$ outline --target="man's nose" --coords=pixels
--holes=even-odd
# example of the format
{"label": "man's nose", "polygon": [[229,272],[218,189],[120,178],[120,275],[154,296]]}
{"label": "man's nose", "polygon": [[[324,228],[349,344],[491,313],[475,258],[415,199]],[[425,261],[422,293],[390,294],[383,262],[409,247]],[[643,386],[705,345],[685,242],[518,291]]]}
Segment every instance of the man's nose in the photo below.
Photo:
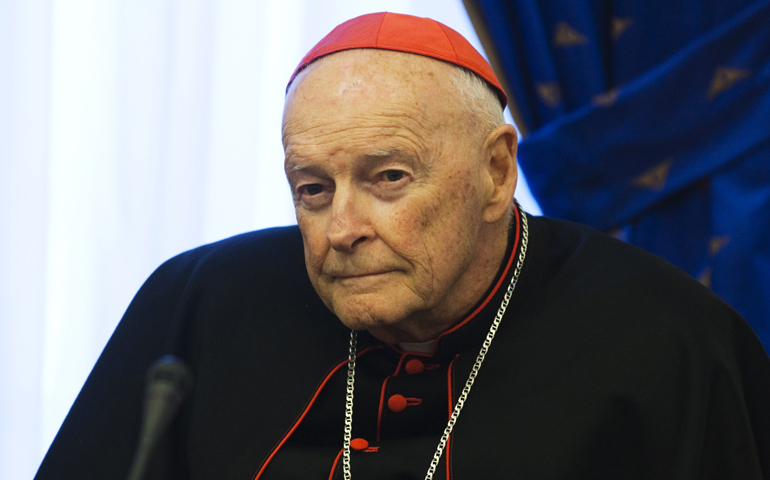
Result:
{"label": "man's nose", "polygon": [[332,218],[327,233],[328,240],[333,249],[343,252],[353,252],[357,246],[374,237],[374,229],[371,224],[368,209],[356,195],[338,189],[334,197],[332,207]]}

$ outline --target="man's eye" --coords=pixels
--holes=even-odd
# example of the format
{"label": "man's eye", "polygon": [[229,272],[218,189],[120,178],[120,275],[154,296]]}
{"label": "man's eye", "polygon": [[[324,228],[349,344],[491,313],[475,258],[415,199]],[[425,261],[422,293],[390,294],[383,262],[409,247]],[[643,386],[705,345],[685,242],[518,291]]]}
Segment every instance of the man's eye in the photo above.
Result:
{"label": "man's eye", "polygon": [[323,186],[319,184],[310,184],[302,187],[303,193],[313,196],[322,193],[323,189]]}
{"label": "man's eye", "polygon": [[391,170],[384,172],[383,176],[386,181],[391,182],[395,182],[401,180],[405,176],[404,172],[396,170]]}

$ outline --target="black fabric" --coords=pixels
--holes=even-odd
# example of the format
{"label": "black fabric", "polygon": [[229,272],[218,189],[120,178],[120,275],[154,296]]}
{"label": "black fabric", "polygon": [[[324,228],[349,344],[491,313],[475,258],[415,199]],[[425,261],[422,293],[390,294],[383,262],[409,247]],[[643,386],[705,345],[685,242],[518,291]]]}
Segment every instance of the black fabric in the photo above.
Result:
{"label": "black fabric", "polygon": [[[662,260],[585,227],[551,219],[531,217],[529,249],[519,285],[455,429],[450,446],[451,476],[459,479],[482,478],[678,478],[770,478],[770,360],[746,322],[705,288]],[[141,289],[103,353],[40,467],[36,479],[124,479],[136,444],[146,369],[156,358],[171,351],[183,357],[195,371],[196,385],[155,465],[154,478],[195,479],[250,479],[292,426],[329,371],[347,358],[349,333],[323,305],[307,279],[298,229],[290,227],[246,234],[182,254],[161,266]],[[447,387],[440,380],[452,362],[454,400],[459,395],[499,301],[495,298],[480,315],[442,340],[436,356],[422,361],[439,366],[389,380],[385,396],[403,392],[426,402],[383,417],[381,442],[376,441],[376,412],[382,381],[409,358],[363,334],[362,348],[375,347],[361,356],[353,433],[380,447],[376,452],[354,452],[353,477],[393,479],[423,478],[443,428],[437,418],[448,416]],[[327,478],[341,447],[345,367],[331,377],[302,422],[267,466],[261,478]],[[436,478],[447,476],[444,458]]]}

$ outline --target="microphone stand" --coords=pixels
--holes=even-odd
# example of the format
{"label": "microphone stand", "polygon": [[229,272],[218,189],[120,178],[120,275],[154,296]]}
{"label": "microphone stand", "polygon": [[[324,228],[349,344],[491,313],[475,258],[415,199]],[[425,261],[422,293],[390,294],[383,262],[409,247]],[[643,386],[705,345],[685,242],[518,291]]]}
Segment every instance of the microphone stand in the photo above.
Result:
{"label": "microphone stand", "polygon": [[185,363],[173,355],[166,355],[155,362],[148,371],[147,383],[144,407],[143,423],[138,447],[127,480],[142,480],[146,477],[148,467],[158,444],[186,397],[192,389],[193,375]]}

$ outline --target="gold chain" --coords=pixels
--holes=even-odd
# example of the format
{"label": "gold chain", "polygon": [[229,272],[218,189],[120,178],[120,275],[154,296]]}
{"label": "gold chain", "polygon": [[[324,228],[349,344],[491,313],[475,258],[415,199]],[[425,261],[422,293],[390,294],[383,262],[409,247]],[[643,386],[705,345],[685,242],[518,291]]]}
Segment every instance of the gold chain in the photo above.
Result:
{"label": "gold chain", "polygon": [[[468,378],[445,429],[424,480],[432,480],[434,474],[452,431],[467,398],[505,312],[519,278],[526,254],[528,242],[528,230],[527,215],[523,210],[519,210],[522,220],[522,229],[521,248],[516,267],[507,290],[499,308],[496,316],[484,341]],[[345,480],[351,480],[350,453],[350,445],[352,433],[353,403],[355,368],[357,337],[355,331],[351,330],[347,384],[343,453],[343,474]]]}

